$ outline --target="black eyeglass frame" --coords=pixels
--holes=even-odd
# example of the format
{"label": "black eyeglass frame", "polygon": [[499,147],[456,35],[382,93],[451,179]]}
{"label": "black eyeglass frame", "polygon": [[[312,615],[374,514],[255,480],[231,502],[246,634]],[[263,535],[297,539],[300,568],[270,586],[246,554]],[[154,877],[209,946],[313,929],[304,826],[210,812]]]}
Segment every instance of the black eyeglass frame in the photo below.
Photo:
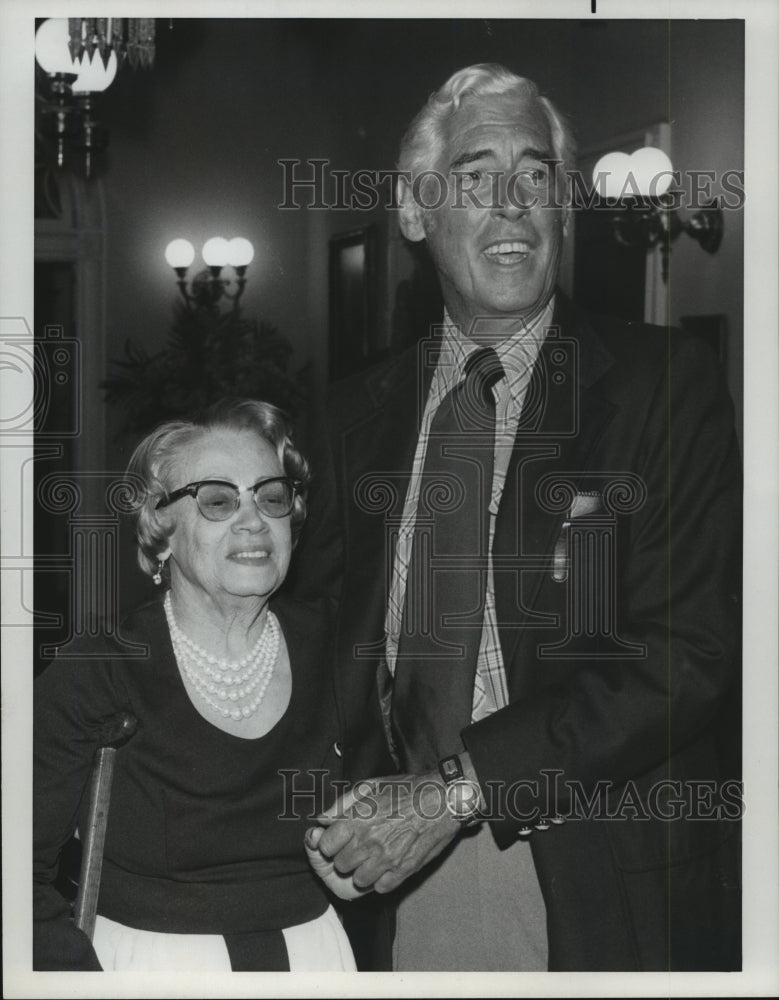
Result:
{"label": "black eyeglass frame", "polygon": [[[239,509],[241,493],[250,491],[256,507],[265,516],[276,518],[288,516],[292,513],[296,497],[300,496],[302,482],[286,476],[277,476],[260,480],[250,487],[239,487],[235,483],[224,480],[210,479],[193,482],[170,492],[160,499],[155,506],[155,510],[167,507],[186,496],[192,496],[195,500],[199,511],[205,519],[213,521],[226,520]],[[212,485],[229,487],[237,491],[236,503],[232,511],[224,518],[209,518],[203,511],[198,502],[198,492],[204,485]],[[280,482],[287,484],[291,487],[292,495],[289,509],[283,514],[270,514],[259,507],[256,500],[258,491],[263,485]]]}

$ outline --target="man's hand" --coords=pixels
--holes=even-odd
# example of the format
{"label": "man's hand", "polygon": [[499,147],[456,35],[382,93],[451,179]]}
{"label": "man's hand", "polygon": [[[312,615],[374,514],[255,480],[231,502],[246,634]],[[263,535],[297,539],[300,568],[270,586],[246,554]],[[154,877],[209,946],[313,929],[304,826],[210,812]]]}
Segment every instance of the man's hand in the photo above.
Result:
{"label": "man's hand", "polygon": [[354,885],[362,890],[372,887],[379,893],[390,892],[435,857],[454,839],[461,827],[446,809],[445,786],[436,770],[420,775],[407,775],[376,778],[359,782],[329,810],[317,817],[317,822],[326,827],[316,845],[319,853],[333,862],[335,871],[343,875],[351,874]]}

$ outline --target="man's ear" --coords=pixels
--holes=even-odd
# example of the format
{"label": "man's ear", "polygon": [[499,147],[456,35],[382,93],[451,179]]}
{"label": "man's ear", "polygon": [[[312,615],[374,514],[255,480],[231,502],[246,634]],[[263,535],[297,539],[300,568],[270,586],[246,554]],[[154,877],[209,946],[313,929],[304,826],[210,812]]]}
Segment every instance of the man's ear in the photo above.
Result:
{"label": "man's ear", "polygon": [[572,209],[569,201],[562,207],[562,224],[563,236],[567,236],[571,217],[571,213]]}
{"label": "man's ear", "polygon": [[424,222],[424,209],[418,203],[414,195],[412,184],[407,177],[400,175],[397,182],[397,194],[399,209],[399,223],[401,231],[406,238],[414,243],[425,239]]}
{"label": "man's ear", "polygon": [[559,192],[562,192],[562,203],[560,204],[561,214],[561,225],[563,236],[567,235],[571,219],[572,207],[572,184],[570,174],[566,171],[562,171],[562,161],[557,161],[555,185],[555,203],[558,203]]}

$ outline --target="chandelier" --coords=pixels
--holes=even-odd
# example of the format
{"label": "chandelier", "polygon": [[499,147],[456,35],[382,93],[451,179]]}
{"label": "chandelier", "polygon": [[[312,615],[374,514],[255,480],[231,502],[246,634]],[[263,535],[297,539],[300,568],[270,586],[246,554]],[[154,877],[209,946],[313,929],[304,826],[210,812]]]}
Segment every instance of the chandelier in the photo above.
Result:
{"label": "chandelier", "polygon": [[139,66],[150,68],[153,63],[155,51],[155,20],[147,18],[141,19],[111,18],[68,18],[68,47],[73,62],[82,60],[85,52],[91,64],[96,50],[106,67],[112,53],[116,53],[120,66],[126,59],[134,69]]}
{"label": "chandelier", "polygon": [[104,91],[113,81],[119,68],[127,62],[133,67],[151,68],[155,51],[155,20],[118,18],[52,18],[42,21],[36,32],[35,53],[40,72],[36,89],[36,145],[44,160],[53,159],[58,168],[82,160],[84,173],[87,179],[93,174],[94,156],[107,146],[107,130],[94,117],[94,95]]}

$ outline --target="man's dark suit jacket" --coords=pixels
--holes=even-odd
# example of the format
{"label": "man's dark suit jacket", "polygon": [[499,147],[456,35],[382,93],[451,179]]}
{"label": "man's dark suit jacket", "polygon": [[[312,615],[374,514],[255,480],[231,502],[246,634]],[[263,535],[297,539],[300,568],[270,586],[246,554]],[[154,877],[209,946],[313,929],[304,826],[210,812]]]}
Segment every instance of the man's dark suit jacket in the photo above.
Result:
{"label": "man's dark suit jacket", "polygon": [[[591,818],[574,818],[531,835],[532,852],[547,911],[550,970],[717,969],[740,967],[740,909],[738,828],[733,788],[725,789],[724,815],[712,819],[723,780],[739,778],[739,699],[740,465],[730,402],[716,361],[707,344],[677,331],[586,314],[558,295],[554,321],[535,366],[498,515],[494,543],[496,603],[510,705],[462,733],[483,787],[488,783],[497,818],[490,823],[499,847],[509,849],[537,804],[543,814],[571,814],[571,782],[596,804]],[[392,532],[399,522],[430,376],[420,371],[416,349],[342,385],[332,411],[335,531],[313,518],[302,572],[314,578],[334,565],[329,557],[340,545],[343,562],[337,681],[347,774],[353,779],[395,771],[384,737],[376,684],[392,559]],[[594,562],[607,566],[611,583],[600,587],[579,571]],[[571,497],[589,495],[595,522],[577,521]],[[539,802],[521,781],[548,787],[557,770],[557,792]],[[700,818],[663,820],[675,810],[695,810]],[[597,798],[598,783],[608,791],[608,806]]]}

